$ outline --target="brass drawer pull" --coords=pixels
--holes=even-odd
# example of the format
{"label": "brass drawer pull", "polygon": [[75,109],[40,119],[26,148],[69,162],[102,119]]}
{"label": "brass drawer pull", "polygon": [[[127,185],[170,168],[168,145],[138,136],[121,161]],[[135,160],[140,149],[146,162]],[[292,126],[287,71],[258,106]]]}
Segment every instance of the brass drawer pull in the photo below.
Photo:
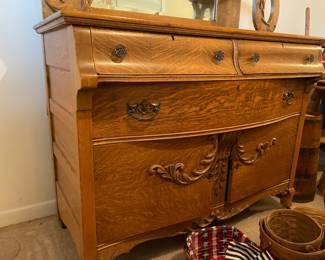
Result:
{"label": "brass drawer pull", "polygon": [[223,51],[217,51],[215,54],[215,59],[217,63],[219,63],[224,60],[225,54]]}
{"label": "brass drawer pull", "polygon": [[305,62],[308,64],[312,64],[315,60],[315,59],[314,55],[309,55],[305,58]]}
{"label": "brass drawer pull", "polygon": [[288,90],[283,93],[283,97],[282,99],[284,103],[288,105],[292,105],[295,102],[296,98],[295,94],[293,90]]}
{"label": "brass drawer pull", "polygon": [[127,49],[124,45],[120,44],[118,44],[114,49],[112,52],[112,60],[117,63],[122,62],[122,61],[126,56],[128,54],[128,50]]}
{"label": "brass drawer pull", "polygon": [[260,54],[258,53],[253,53],[251,57],[251,59],[254,63],[258,63],[260,60]]}
{"label": "brass drawer pull", "polygon": [[141,101],[141,103],[131,104],[127,104],[127,111],[128,115],[140,121],[149,121],[154,119],[160,111],[160,104],[158,103],[151,103],[144,99],[144,100]]}

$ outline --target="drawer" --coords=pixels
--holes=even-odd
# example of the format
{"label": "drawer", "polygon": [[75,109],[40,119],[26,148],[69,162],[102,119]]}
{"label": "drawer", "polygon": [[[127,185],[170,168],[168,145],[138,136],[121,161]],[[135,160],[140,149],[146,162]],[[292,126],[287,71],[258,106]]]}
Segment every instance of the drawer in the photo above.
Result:
{"label": "drawer", "polygon": [[[275,119],[295,113],[300,113],[303,93],[304,83],[301,79],[290,79],[286,80],[268,80],[209,82],[184,83],[126,84],[115,84],[103,88],[97,89],[93,97],[93,135],[95,139],[114,138],[155,136],[181,134],[195,134],[216,131],[224,131],[230,128],[249,127],[253,124]],[[287,99],[283,99],[285,94]]]}
{"label": "drawer", "polygon": [[238,41],[238,57],[240,69],[245,74],[277,74],[300,73],[322,73],[324,69],[321,62],[321,58],[322,50],[320,46],[314,45],[291,44],[271,42]]}
{"label": "drawer", "polygon": [[97,239],[99,244],[116,242],[132,236],[197,218],[209,216],[215,203],[224,201],[225,188],[216,195],[215,183],[213,177],[207,178],[210,164],[205,164],[202,160],[208,155],[217,150],[217,141],[212,137],[198,137],[185,139],[148,142],[140,142],[98,145],[94,146],[95,196],[97,228]]}
{"label": "drawer", "polygon": [[190,37],[165,34],[160,34],[102,29],[92,28],[93,52],[96,71],[100,74],[118,74],[122,75],[131,74],[167,74],[175,75],[180,74],[198,74],[237,75],[234,65],[233,60],[233,42],[230,40],[196,37]]}
{"label": "drawer", "polygon": [[297,133],[299,117],[293,117],[293,118],[274,124],[254,129],[243,131],[238,135],[238,142],[233,149],[231,167],[232,167],[229,184],[228,193],[228,201],[235,202],[248,197],[264,190],[282,183],[289,180],[291,172]]}

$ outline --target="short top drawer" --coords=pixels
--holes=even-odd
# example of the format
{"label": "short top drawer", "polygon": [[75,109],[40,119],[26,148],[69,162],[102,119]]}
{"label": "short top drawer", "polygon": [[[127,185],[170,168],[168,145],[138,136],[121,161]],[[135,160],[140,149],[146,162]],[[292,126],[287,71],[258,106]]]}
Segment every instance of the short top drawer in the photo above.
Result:
{"label": "short top drawer", "polygon": [[241,71],[245,74],[278,74],[301,73],[319,73],[323,72],[323,67],[321,61],[321,55],[322,51],[320,46],[311,45],[293,44],[283,43],[267,42],[245,41],[238,41],[238,58]]}
{"label": "short top drawer", "polygon": [[114,30],[93,28],[92,32],[94,61],[97,73],[102,74],[149,74],[153,75],[157,74],[164,75],[200,74],[208,75],[212,74],[223,75],[233,75],[237,74],[233,61],[233,42],[230,40],[196,37],[190,37],[166,34],[160,34]]}
{"label": "short top drawer", "polygon": [[266,123],[270,120],[275,120],[282,117],[300,113],[304,88],[304,80],[300,79],[286,80],[263,80],[183,83],[167,83],[117,84],[97,89],[93,97],[93,134],[95,139],[112,138],[155,136],[180,134],[185,135],[195,135],[199,133],[203,134],[213,131],[226,131],[248,127],[261,122]]}

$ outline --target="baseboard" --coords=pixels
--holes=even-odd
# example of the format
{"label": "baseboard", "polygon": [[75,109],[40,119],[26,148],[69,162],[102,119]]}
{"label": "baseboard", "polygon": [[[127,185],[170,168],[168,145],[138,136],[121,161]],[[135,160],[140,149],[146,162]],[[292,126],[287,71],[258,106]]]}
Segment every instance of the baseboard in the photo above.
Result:
{"label": "baseboard", "polygon": [[56,214],[57,210],[56,205],[56,201],[54,200],[49,200],[51,201],[47,201],[40,203],[34,204],[23,207],[13,209],[4,211],[0,211],[0,227],[3,227],[28,221]]}

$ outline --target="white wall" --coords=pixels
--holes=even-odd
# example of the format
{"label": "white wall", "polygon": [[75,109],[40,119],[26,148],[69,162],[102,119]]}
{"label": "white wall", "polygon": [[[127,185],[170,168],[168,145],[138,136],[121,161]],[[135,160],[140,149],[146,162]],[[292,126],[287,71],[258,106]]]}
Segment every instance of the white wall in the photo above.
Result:
{"label": "white wall", "polygon": [[41,0],[32,0],[26,1],[16,0],[2,1],[0,3],[0,33],[1,37],[0,44],[0,226],[3,226],[41,217],[55,213],[55,207],[53,181],[53,173],[48,122],[46,111],[46,93],[44,85],[43,63],[41,39],[32,28],[41,18]]}
{"label": "white wall", "polygon": [[[3,226],[45,216],[55,213],[53,174],[49,132],[46,110],[46,95],[43,68],[41,38],[33,31],[32,26],[41,19],[41,0],[31,0],[27,1],[15,0],[0,1],[0,33],[1,37],[0,44],[0,226]],[[276,31],[288,33],[304,34],[304,16],[306,7],[310,5],[312,19],[311,34],[325,36],[325,0],[281,0],[280,20]],[[240,28],[253,29],[251,17],[251,6],[252,0],[242,0],[242,7]],[[174,10],[183,10],[179,7]]]}

